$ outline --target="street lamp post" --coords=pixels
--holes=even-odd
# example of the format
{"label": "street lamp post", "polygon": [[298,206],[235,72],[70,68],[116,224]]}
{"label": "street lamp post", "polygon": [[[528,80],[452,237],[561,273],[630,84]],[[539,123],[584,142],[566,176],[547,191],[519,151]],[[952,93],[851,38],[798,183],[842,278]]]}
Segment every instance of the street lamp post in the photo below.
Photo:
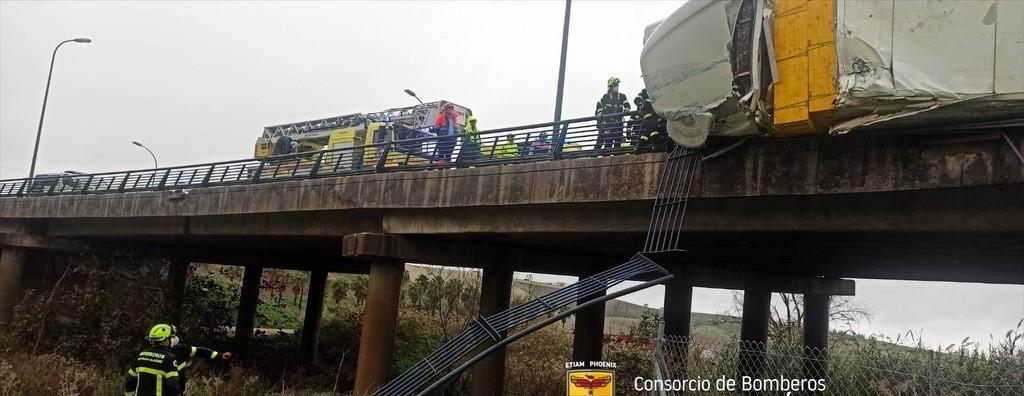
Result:
{"label": "street lamp post", "polygon": [[410,96],[414,97],[422,106],[424,103],[415,93],[415,92],[409,89],[405,89],[404,92]]}
{"label": "street lamp post", "polygon": [[151,156],[153,160],[154,164],[154,169],[158,169],[158,163],[154,153],[147,147],[137,141],[132,141],[131,143],[147,151]]}
{"label": "street lamp post", "polygon": [[43,123],[48,97],[48,93],[50,86],[55,59],[58,49],[64,44],[69,42],[82,43],[90,43],[92,40],[88,38],[75,38],[60,42],[55,48],[52,55],[44,98],[36,137],[34,147],[32,159],[30,167],[29,179],[33,178],[37,157]]}

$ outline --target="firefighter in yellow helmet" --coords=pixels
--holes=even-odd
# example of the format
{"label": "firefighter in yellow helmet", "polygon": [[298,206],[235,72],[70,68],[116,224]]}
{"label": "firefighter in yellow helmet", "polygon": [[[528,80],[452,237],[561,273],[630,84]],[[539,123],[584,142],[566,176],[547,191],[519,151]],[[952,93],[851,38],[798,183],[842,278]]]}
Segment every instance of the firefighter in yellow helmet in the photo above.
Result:
{"label": "firefighter in yellow helmet", "polygon": [[618,91],[620,82],[619,78],[615,77],[610,77],[607,82],[608,90],[600,99],[597,103],[595,115],[599,117],[597,121],[598,130],[598,134],[595,147],[599,149],[619,147],[623,138],[623,117],[622,113],[628,112],[630,108],[629,100],[626,96]]}
{"label": "firefighter in yellow helmet", "polygon": [[[207,359],[212,361],[217,360],[229,360],[233,357],[231,352],[219,352],[208,348],[181,344],[177,334],[177,327],[167,324],[157,324],[151,328],[147,340],[152,344],[163,346],[174,356],[177,382],[181,394],[185,394],[187,387],[187,376],[184,370],[190,363],[193,358]],[[176,395],[172,393],[161,392],[165,395]],[[139,393],[137,396],[147,395],[149,393]],[[130,393],[126,383],[126,392]],[[129,372],[129,382],[131,379],[131,372]]]}
{"label": "firefighter in yellow helmet", "polygon": [[150,347],[140,352],[136,358],[131,362],[124,385],[125,394],[132,396],[178,396],[183,394],[178,371],[178,360],[171,351],[171,341],[174,329],[168,324],[159,324],[152,327],[146,337]]}

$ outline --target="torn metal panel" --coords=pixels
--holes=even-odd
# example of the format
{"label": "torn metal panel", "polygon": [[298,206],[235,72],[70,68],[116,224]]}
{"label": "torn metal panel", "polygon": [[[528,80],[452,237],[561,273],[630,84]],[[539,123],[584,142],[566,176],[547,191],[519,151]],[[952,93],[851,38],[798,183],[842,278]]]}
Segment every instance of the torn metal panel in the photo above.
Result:
{"label": "torn metal panel", "polygon": [[1024,115],[1020,111],[1024,97],[1024,0],[941,1],[919,0],[834,0],[828,4],[783,0],[733,0],[712,2],[689,2],[647,32],[640,64],[656,111],[670,121],[679,120],[692,135],[693,115],[714,117],[706,133],[714,137],[766,134],[844,133],[859,129],[898,132],[897,128],[938,129],[992,125],[1024,125]]}

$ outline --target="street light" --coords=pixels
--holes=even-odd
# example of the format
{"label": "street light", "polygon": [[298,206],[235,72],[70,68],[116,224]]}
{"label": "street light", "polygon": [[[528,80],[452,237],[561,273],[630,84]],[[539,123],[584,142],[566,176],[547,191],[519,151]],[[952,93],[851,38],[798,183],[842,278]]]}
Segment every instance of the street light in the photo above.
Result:
{"label": "street light", "polygon": [[148,148],[139,142],[135,141],[132,141],[131,143],[146,150],[151,156],[153,160],[154,164],[154,169],[158,169],[158,163],[154,153]]}
{"label": "street light", "polygon": [[404,92],[410,96],[414,97],[422,106],[424,103],[413,91],[409,89],[405,89]]}
{"label": "street light", "polygon": [[40,143],[41,133],[48,97],[48,93],[50,86],[55,59],[58,49],[64,44],[69,42],[82,43],[90,43],[93,41],[88,38],[74,38],[76,39],[65,40],[59,43],[55,48],[52,56],[44,98],[34,147],[32,159],[30,167],[29,179],[33,178],[35,169],[39,144]]}

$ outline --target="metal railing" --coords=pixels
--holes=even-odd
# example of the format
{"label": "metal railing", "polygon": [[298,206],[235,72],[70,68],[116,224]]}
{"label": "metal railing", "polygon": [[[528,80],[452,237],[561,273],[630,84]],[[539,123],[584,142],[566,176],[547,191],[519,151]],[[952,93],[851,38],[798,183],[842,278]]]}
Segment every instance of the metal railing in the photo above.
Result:
{"label": "metal railing", "polygon": [[[315,151],[259,158],[160,168],[88,174],[40,175],[32,179],[0,180],[0,197],[112,193],[180,189],[338,176],[365,173],[481,166],[621,154],[644,150],[664,150],[668,147],[638,146],[640,123],[633,119],[634,113],[625,113],[613,116],[577,118],[568,120],[481,131],[478,142],[470,142],[467,135],[433,136],[372,143],[337,149]],[[609,123],[607,119],[623,118],[623,122]]]}

